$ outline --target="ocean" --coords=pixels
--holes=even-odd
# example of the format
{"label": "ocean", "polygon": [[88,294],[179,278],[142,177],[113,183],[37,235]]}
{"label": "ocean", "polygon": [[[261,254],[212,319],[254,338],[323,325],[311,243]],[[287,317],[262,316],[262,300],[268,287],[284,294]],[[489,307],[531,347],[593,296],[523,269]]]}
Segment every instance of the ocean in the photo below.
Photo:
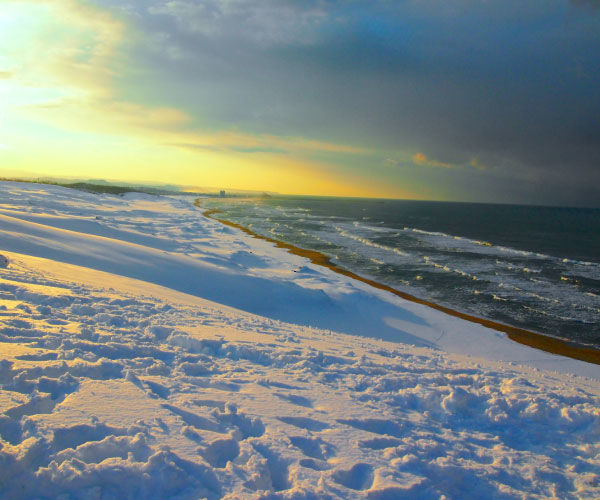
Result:
{"label": "ocean", "polygon": [[222,210],[218,217],[243,225],[258,234],[324,253],[340,266],[409,294],[476,316],[584,344],[600,346],[600,210],[596,209],[368,199],[278,196],[252,199],[210,198],[203,200],[203,206]]}

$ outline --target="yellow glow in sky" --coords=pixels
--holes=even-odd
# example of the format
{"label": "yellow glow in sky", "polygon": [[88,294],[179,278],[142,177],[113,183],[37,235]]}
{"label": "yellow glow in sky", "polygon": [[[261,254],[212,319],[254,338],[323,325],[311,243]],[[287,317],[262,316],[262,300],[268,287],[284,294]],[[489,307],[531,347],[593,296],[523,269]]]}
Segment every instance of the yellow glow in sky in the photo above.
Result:
{"label": "yellow glow in sky", "polygon": [[131,102],[122,96],[119,79],[127,66],[122,46],[127,26],[107,12],[76,0],[10,1],[2,2],[0,17],[0,175],[36,174],[46,176],[156,182],[305,194],[394,197],[416,197],[411,190],[375,180],[363,171],[343,172],[331,157],[336,155],[359,156],[369,152],[348,145],[323,142],[301,138],[257,135],[237,130],[204,130],[191,123],[202,123],[202,116],[190,116],[186,110],[147,103]]}

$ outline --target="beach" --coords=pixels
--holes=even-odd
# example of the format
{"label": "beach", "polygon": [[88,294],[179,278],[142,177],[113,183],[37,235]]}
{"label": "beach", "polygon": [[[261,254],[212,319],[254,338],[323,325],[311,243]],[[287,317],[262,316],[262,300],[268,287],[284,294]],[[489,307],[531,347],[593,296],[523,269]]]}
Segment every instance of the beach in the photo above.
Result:
{"label": "beach", "polygon": [[470,316],[586,346],[599,348],[600,328],[600,263],[596,262],[600,251],[600,214],[599,210],[532,206],[378,199],[290,196],[273,196],[268,198],[205,198],[201,201],[207,210],[219,210],[217,217],[249,229],[255,234],[325,255],[338,267],[396,291]]}
{"label": "beach", "polygon": [[0,252],[9,262],[0,272],[0,498],[207,498],[211,499],[416,498],[598,498],[600,490],[597,456],[600,452],[600,380],[597,351],[481,319],[418,299],[339,267],[322,254],[263,237],[194,206],[194,197],[130,193],[120,196],[93,194],[54,186],[0,182]]}
{"label": "beach", "polygon": [[[368,278],[366,278],[332,263],[329,257],[320,252],[301,248],[288,243],[261,235],[239,224],[213,216],[221,212],[217,209],[203,211],[204,216],[212,218],[224,224],[238,229],[252,236],[272,243],[278,248],[282,248],[295,255],[307,258],[314,264],[328,268],[335,272],[367,284],[375,288],[389,292],[406,300],[427,306],[445,313],[507,334],[510,339],[533,348],[554,354],[564,356],[594,364],[600,364],[600,350],[595,348],[576,344],[567,340],[541,334],[457,311],[431,301],[424,300]],[[201,200],[196,200],[195,206],[201,207]]]}

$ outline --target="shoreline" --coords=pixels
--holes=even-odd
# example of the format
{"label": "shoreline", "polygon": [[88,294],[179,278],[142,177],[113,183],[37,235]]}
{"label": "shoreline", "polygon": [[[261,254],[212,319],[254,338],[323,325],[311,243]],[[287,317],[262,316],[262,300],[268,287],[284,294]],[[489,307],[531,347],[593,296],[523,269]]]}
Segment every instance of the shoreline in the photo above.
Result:
{"label": "shoreline", "polygon": [[486,319],[481,318],[446,307],[431,301],[425,300],[376,281],[359,275],[333,263],[329,257],[317,251],[300,248],[288,243],[265,236],[260,235],[242,225],[226,220],[214,217],[213,214],[223,213],[218,209],[204,210],[196,199],[194,205],[202,210],[202,215],[228,226],[236,228],[255,238],[270,242],[294,255],[307,258],[314,264],[325,267],[337,273],[364,283],[381,290],[389,292],[403,299],[426,306],[452,316],[496,330],[507,334],[508,338],[518,343],[546,352],[594,364],[600,365],[600,350],[592,347],[582,346],[575,343]]}

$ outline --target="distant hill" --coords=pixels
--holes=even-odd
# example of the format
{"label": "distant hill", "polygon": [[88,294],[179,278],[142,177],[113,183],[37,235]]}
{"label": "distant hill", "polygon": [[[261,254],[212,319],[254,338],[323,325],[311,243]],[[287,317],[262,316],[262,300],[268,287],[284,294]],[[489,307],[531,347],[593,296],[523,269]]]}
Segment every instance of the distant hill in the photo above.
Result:
{"label": "distant hill", "polygon": [[[119,195],[130,192],[138,192],[156,195],[176,195],[218,197],[223,190],[209,187],[185,186],[181,186],[166,184],[159,184],[151,185],[122,182],[112,182],[101,179],[86,180],[76,179],[40,178],[27,178],[29,179],[18,178],[0,177],[0,180],[16,182],[33,183],[54,185],[91,192]],[[268,198],[277,193],[272,193],[244,190],[228,190],[226,196],[229,197],[252,197],[259,196],[264,198]]]}

